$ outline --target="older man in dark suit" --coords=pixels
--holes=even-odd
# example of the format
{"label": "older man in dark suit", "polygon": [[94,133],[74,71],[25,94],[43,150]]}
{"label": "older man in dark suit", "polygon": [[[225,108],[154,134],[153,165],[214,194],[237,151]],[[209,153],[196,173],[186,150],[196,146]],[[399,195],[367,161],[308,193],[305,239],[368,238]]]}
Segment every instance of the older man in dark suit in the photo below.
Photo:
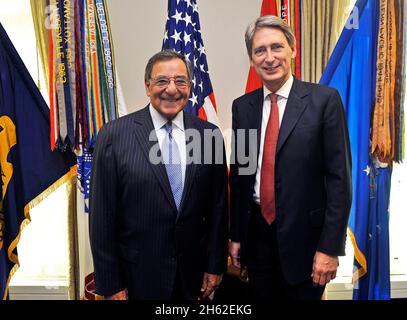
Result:
{"label": "older man in dark suit", "polygon": [[[284,21],[274,16],[263,16],[248,26],[246,33],[246,44],[251,63],[263,82],[263,87],[234,100],[232,108],[233,118],[233,129],[236,138],[232,146],[232,153],[236,160],[231,166],[230,178],[231,198],[231,215],[230,252],[234,265],[247,267],[251,297],[258,300],[281,299],[320,299],[326,284],[336,276],[339,255],[344,255],[345,240],[348,217],[351,204],[351,162],[347,124],[341,99],[337,91],[329,87],[303,82],[293,78],[291,70],[291,60],[296,56],[295,37]],[[242,149],[249,153],[249,163],[245,163],[239,155],[245,154]],[[249,134],[250,128],[258,131],[257,138]]]}
{"label": "older man in dark suit", "polygon": [[222,136],[214,125],[182,112],[188,101],[191,83],[191,70],[189,62],[184,56],[169,49],[155,54],[148,62],[145,74],[145,88],[151,102],[146,108],[107,124],[100,130],[95,150],[91,181],[90,212],[90,238],[95,270],[96,293],[111,299],[185,300],[206,299],[219,284],[226,268],[227,254],[227,170]]}

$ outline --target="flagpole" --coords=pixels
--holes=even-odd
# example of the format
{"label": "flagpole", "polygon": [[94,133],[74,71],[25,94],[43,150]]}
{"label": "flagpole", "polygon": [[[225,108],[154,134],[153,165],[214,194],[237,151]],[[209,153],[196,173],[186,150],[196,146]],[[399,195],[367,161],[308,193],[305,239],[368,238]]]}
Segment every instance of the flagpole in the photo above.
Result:
{"label": "flagpole", "polygon": [[68,200],[68,204],[67,215],[68,215],[67,222],[68,250],[68,259],[69,263],[68,268],[68,300],[78,300],[80,297],[79,291],[80,287],[79,278],[79,256],[77,248],[78,248],[78,230],[76,222],[77,220],[77,207],[76,203],[77,181],[77,175],[74,175],[66,185],[66,192]]}

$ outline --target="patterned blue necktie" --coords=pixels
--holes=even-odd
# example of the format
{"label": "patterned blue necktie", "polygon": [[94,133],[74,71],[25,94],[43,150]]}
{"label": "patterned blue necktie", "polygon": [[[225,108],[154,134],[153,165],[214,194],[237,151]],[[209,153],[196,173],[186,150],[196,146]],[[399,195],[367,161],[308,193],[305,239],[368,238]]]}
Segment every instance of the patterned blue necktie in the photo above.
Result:
{"label": "patterned blue necktie", "polygon": [[173,195],[178,211],[179,209],[183,191],[182,168],[181,165],[180,153],[177,145],[173,137],[172,132],[172,123],[173,122],[169,121],[163,126],[167,132],[167,134],[163,142],[163,148],[162,152],[167,174]]}

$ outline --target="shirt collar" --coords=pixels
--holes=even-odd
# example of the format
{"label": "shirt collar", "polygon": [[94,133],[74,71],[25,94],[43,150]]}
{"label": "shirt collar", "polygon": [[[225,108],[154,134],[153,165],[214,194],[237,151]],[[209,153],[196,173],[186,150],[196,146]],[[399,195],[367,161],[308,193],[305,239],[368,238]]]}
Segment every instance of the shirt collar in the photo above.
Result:
{"label": "shirt collar", "polygon": [[[156,131],[161,129],[168,121],[168,119],[167,119],[160,114],[150,103],[149,106],[150,115],[151,115],[154,127]],[[174,125],[182,131],[184,131],[184,122],[183,111],[180,111],[172,121],[173,125]]]}
{"label": "shirt collar", "polygon": [[[276,95],[279,96],[283,97],[287,100],[292,87],[294,78],[293,78],[292,74],[289,78],[283,85],[280,89],[275,92]],[[271,92],[267,87],[263,85],[264,100],[266,98]]]}

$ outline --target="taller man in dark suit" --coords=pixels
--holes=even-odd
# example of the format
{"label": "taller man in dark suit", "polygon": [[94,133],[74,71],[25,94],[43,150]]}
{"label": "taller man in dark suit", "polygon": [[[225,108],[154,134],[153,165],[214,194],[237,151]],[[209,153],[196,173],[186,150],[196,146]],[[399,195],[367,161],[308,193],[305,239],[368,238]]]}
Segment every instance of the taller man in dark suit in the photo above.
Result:
{"label": "taller man in dark suit", "polygon": [[100,130],[95,150],[91,181],[90,212],[90,236],[95,272],[96,293],[111,299],[185,300],[206,299],[219,284],[227,263],[227,170],[222,136],[214,125],[183,112],[183,108],[187,105],[191,84],[191,70],[189,62],[184,56],[170,50],[165,50],[154,55],[147,64],[145,74],[145,87],[151,103],[141,110],[109,123]]}
{"label": "taller man in dark suit", "polygon": [[[292,78],[291,61],[296,55],[295,37],[283,20],[274,16],[264,16],[249,25],[246,31],[246,44],[251,63],[264,83],[262,88],[236,99],[232,104],[233,130],[236,138],[232,144],[232,154],[236,157],[231,166],[230,178],[231,198],[231,229],[230,255],[235,266],[247,266],[251,297],[258,300],[279,299],[320,299],[326,284],[336,276],[339,255],[344,255],[346,231],[351,201],[351,161],[347,126],[343,106],[338,91],[328,87],[304,82]],[[250,134],[249,128],[258,133],[257,138]]]}

